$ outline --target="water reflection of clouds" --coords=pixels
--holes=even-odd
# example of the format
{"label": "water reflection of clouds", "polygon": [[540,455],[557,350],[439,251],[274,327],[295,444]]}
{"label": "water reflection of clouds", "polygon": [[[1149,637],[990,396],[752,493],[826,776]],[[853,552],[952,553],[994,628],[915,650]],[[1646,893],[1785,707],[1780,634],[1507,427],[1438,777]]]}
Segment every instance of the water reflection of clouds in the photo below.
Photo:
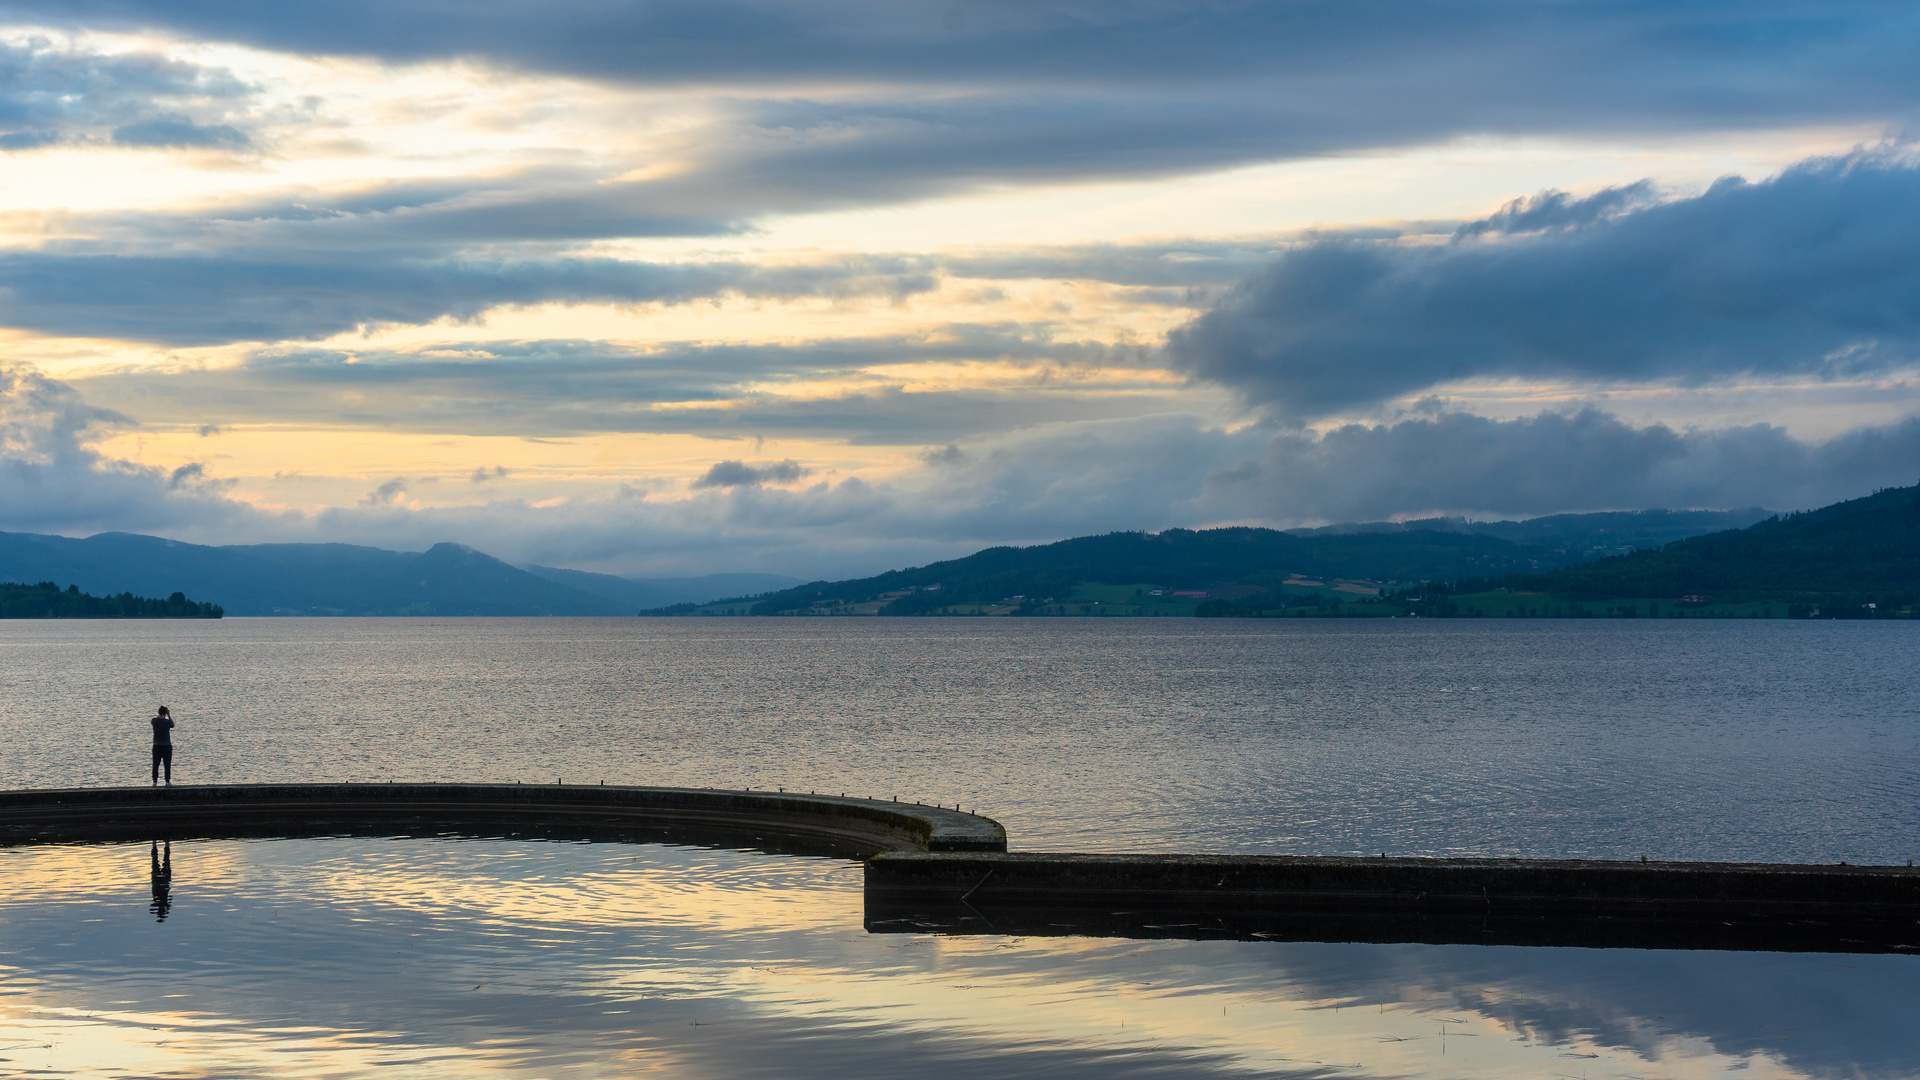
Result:
{"label": "water reflection of clouds", "polygon": [[691,1076],[956,1076],[1561,1075],[1910,1075],[1920,1044],[1903,1022],[1914,1004],[1914,957],[876,935],[861,930],[858,868],[848,863],[686,847],[333,839],[175,844],[174,884],[183,900],[164,925],[151,919],[148,846],[0,849],[7,881],[0,1029],[1,1064],[65,1075],[339,1075],[407,1067],[436,1076],[529,1076],[576,1068],[613,1076],[660,1070]]}

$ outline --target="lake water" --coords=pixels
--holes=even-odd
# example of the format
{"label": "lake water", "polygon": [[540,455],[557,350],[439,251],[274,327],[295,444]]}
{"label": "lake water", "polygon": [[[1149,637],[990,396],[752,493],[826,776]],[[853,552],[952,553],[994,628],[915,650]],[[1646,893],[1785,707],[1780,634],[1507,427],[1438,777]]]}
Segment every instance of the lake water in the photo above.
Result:
{"label": "lake water", "polygon": [[528,780],[816,790],[964,805],[1003,821],[1014,849],[1902,862],[1920,855],[1920,624],[1793,622],[849,619],[228,620],[213,622],[0,622],[0,719],[8,735],[0,788],[143,783],[152,707],[166,702],[178,718],[176,769],[182,782],[382,780]]}
{"label": "lake water", "polygon": [[[965,804],[1003,820],[1016,849],[1516,855],[1901,862],[1920,853],[1917,628],[1898,623],[1540,623],[705,619],[701,620],[230,620],[206,623],[0,623],[1,787],[144,783],[151,707],[176,709],[178,781],[537,780],[807,789]],[[0,848],[0,1074],[64,1077],[895,1077],[1742,1077],[1920,1077],[1920,956],[867,934],[856,862],[745,850],[469,839],[334,838],[175,841],[165,853],[144,843]]]}
{"label": "lake water", "polygon": [[408,1078],[569,1077],[1070,1078],[1412,1077],[1912,1077],[1920,1067],[1916,956],[1792,954],[866,934],[860,926],[860,868],[853,862],[668,846],[340,838],[173,843],[162,905],[147,844],[0,849],[0,1075],[106,1078],[404,1077]]}

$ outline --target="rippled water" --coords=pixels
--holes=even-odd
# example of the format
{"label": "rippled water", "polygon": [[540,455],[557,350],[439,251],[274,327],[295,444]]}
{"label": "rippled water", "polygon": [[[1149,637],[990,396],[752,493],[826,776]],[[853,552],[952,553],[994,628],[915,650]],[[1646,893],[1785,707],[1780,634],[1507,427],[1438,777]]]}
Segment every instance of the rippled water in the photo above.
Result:
{"label": "rippled water", "polygon": [[1207,1077],[1284,1076],[1677,1077],[1905,1077],[1920,1071],[1920,1027],[1912,1023],[1920,958],[1903,955],[1664,953],[1648,951],[879,935],[861,930],[860,868],[854,862],[683,847],[414,839],[324,839],[174,842],[159,883],[147,844],[0,848],[0,1074],[64,1077],[704,1077]]}
{"label": "rippled water", "polygon": [[[809,789],[966,803],[1003,819],[1017,848],[1902,861],[1920,853],[1915,628],[1901,624],[1421,623],[1416,622],[741,620],[228,620],[217,623],[0,623],[0,787],[124,784],[145,778],[148,714],[161,701],[176,709],[179,780],[513,779]],[[174,842],[158,876],[147,844],[0,848],[0,1076],[205,1077],[946,1077],[1908,1077],[1920,1075],[1920,957],[867,934],[857,863],[746,851],[643,845],[345,837]]]}
{"label": "rippled water", "polygon": [[96,785],[144,781],[150,709],[164,701],[179,718],[177,768],[183,782],[362,779],[543,780],[819,790],[965,804],[1003,820],[1015,849],[1516,855],[1893,862],[1920,856],[1920,625],[1828,622],[1482,621],[524,619],[227,620],[216,622],[0,622],[0,719],[8,734],[0,787]]}

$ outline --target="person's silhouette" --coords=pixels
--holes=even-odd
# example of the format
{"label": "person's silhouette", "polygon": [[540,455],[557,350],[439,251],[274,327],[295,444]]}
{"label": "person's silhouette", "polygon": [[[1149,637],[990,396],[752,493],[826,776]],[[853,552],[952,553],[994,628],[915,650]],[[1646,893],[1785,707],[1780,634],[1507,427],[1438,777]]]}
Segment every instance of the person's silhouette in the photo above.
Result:
{"label": "person's silhouette", "polygon": [[163,856],[161,843],[156,841],[150,850],[152,899],[148,909],[156,916],[156,922],[165,922],[171,906],[170,890],[172,870],[170,841],[166,842]]}
{"label": "person's silhouette", "polygon": [[152,782],[154,786],[159,786],[163,763],[165,767],[166,786],[171,786],[171,768],[173,748],[171,741],[171,729],[176,725],[165,705],[158,707],[156,715],[150,720],[153,734],[152,757]]}

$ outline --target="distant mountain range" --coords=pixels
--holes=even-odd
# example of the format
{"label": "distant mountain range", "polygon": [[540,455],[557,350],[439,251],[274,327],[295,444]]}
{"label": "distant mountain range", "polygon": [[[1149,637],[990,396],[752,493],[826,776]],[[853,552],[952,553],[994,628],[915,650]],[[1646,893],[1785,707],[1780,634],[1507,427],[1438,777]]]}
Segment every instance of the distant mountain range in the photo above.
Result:
{"label": "distant mountain range", "polygon": [[[1766,510],[1654,511],[1565,515],[1525,522],[1476,522],[1443,518],[1421,522],[1356,524],[1288,531],[1246,527],[1096,535],[1025,548],[996,547],[962,558],[856,580],[812,583],[767,595],[663,608],[660,614],[931,614],[1083,614],[1099,605],[1102,613],[1177,614],[1193,610],[1203,600],[1264,595],[1273,600],[1322,588],[1373,596],[1380,585],[1543,572],[1627,550],[1759,520]],[[1128,586],[1125,595],[1108,595],[1111,586]]]}
{"label": "distant mountain range", "polygon": [[1361,533],[1454,532],[1493,536],[1518,544],[1545,548],[1563,554],[1590,557],[1615,554],[1630,550],[1657,548],[1696,535],[1746,527],[1777,515],[1773,510],[1750,508],[1738,510],[1652,510],[1553,515],[1519,521],[1473,521],[1463,518],[1441,517],[1395,522],[1345,523],[1317,528],[1287,530],[1290,534],[1302,537]]}
{"label": "distant mountain range", "polygon": [[750,573],[725,573],[683,578],[626,578],[605,574],[528,564],[521,568],[546,580],[619,604],[626,615],[639,610],[686,602],[702,603],[725,596],[767,592],[800,584],[802,579],[781,575]]}
{"label": "distant mountain range", "polygon": [[[1244,527],[1088,536],[1029,548],[991,548],[967,557],[851,581],[817,582],[761,596],[679,605],[657,614],[917,615],[1217,615],[1270,616],[1403,614],[1637,617],[1666,601],[1669,616],[1764,616],[1845,609],[1858,618],[1904,611],[1920,599],[1920,487],[1899,489],[1785,518],[1763,510],[1602,513],[1487,524],[1448,518],[1284,531]],[[1776,601],[1762,611],[1754,601]]]}
{"label": "distant mountain range", "polygon": [[795,578],[759,573],[640,579],[536,565],[517,567],[460,544],[442,543],[418,554],[342,544],[197,545],[137,534],[107,533],[83,539],[0,532],[0,582],[70,586],[105,596],[185,594],[235,615],[417,615],[486,616],[678,614],[1191,613],[1207,603],[1237,613],[1312,605],[1345,607],[1423,582],[1456,582],[1460,588],[1524,590],[1573,598],[1695,596],[1796,598],[1804,604],[1912,604],[1920,576],[1920,488],[1905,488],[1782,518],[1763,510],[1603,512],[1494,523],[1444,518],[1284,531],[1245,527],[1090,536],[1026,548],[996,547],[959,559],[849,581],[802,584]]}
{"label": "distant mountain range", "polygon": [[765,591],[795,584],[798,579],[776,575],[728,574],[679,579],[636,579],[544,567],[519,568],[460,544],[442,543],[421,554],[342,544],[197,545],[137,534],[107,533],[81,539],[36,534],[0,533],[0,581],[27,584],[50,581],[91,593],[166,596],[177,591],[221,606],[227,615],[445,615],[450,616],[633,615],[640,609],[746,591]]}

